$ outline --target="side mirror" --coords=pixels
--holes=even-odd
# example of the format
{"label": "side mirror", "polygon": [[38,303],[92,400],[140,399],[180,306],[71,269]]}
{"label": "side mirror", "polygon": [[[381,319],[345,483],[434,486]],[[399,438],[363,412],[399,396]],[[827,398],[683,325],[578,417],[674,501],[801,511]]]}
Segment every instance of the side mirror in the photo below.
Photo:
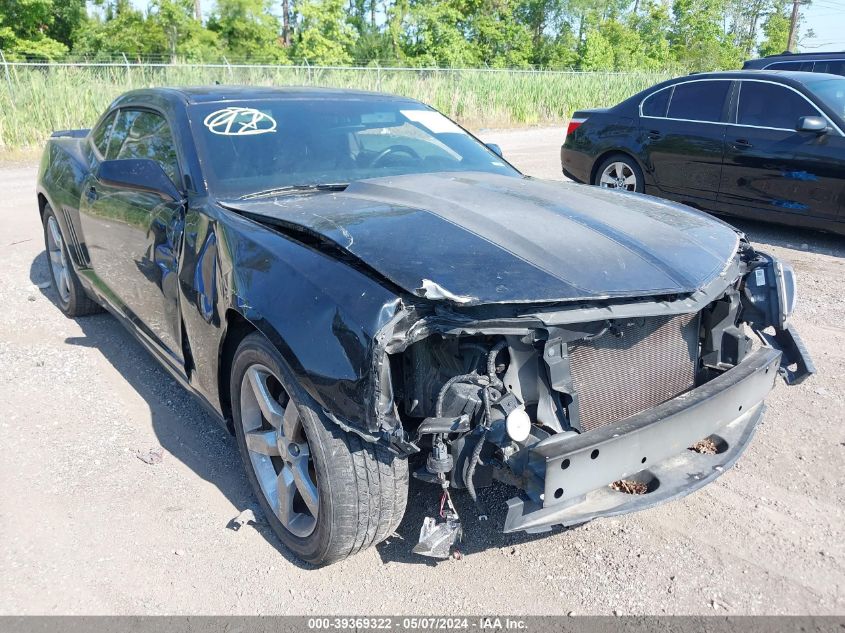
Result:
{"label": "side mirror", "polygon": [[503,157],[503,153],[501,148],[498,144],[490,143],[485,143],[486,147],[500,157]]}
{"label": "side mirror", "polygon": [[150,159],[119,159],[115,160],[107,160],[100,163],[96,178],[104,184],[111,186],[156,194],[166,201],[175,202],[182,199],[182,195],[158,162]]}
{"label": "side mirror", "polygon": [[827,132],[829,128],[827,120],[819,116],[806,116],[800,118],[796,127],[796,130],[800,132],[810,132],[818,134],[823,134]]}

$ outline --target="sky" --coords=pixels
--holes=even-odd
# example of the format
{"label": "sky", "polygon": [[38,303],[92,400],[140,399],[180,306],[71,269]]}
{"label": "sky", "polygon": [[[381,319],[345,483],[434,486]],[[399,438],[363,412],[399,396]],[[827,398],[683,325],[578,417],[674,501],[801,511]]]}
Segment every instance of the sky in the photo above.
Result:
{"label": "sky", "polygon": [[807,52],[840,51],[845,51],[845,0],[812,0],[810,6],[801,6],[801,13],[803,17],[802,33],[809,29],[814,30],[814,37],[804,37],[801,41],[800,49]]}
{"label": "sky", "polygon": [[[801,7],[802,22],[801,29],[802,38],[800,42],[799,50],[807,52],[845,51],[845,0],[810,0],[809,5],[805,4]],[[202,12],[206,17],[214,10],[214,0],[202,0]],[[147,9],[148,0],[132,0],[133,4],[140,9]],[[813,30],[814,37],[807,37],[806,32]]]}

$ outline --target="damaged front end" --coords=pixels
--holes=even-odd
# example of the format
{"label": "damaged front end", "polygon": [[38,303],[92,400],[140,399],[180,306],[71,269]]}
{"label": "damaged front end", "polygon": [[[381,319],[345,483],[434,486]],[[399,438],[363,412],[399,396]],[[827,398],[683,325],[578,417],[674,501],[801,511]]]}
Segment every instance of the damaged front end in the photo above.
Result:
{"label": "damaged front end", "polygon": [[791,267],[755,251],[745,241],[719,277],[692,294],[547,306],[509,305],[445,306],[423,301],[407,302],[376,338],[374,398],[378,431],[398,453],[426,452],[426,461],[414,475],[443,488],[440,511],[443,522],[426,520],[416,552],[444,558],[460,535],[460,523],[448,490],[465,489],[485,516],[476,491],[496,479],[519,488],[521,493],[509,501],[504,531],[545,531],[556,525],[574,525],[599,517],[634,511],[692,492],[720,475],[735,462],[749,442],[765,408],[763,401],[778,374],[794,385],[816,371],[788,319],[795,305],[795,282]]}

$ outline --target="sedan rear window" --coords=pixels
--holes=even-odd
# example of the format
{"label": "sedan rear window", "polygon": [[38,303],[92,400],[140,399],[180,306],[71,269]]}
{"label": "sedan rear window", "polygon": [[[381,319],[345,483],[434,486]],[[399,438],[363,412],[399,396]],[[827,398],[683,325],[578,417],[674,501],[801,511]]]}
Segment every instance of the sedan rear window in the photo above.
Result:
{"label": "sedan rear window", "polygon": [[730,81],[696,81],[675,85],[669,106],[668,113],[669,118],[708,122],[721,122],[724,103],[730,86]]}

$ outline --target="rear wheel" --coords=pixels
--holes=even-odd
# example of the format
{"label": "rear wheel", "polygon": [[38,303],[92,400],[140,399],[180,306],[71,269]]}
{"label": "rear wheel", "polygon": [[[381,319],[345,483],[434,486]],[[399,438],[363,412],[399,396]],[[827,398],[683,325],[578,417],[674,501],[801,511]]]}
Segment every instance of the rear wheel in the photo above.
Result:
{"label": "rear wheel", "polygon": [[406,506],[408,487],[408,464],[383,447],[368,443],[326,421],[309,406],[275,347],[259,333],[246,336],[236,351],[232,367],[231,398],[237,442],[251,484],[269,524],[282,542],[302,559],[315,564],[335,562],[387,538],[399,526]]}
{"label": "rear wheel", "polygon": [[57,291],[59,308],[67,317],[78,317],[96,313],[102,310],[101,306],[87,295],[74,269],[65,244],[58,221],[51,207],[46,204],[43,214],[43,222],[45,246],[52,282]]}
{"label": "rear wheel", "polygon": [[596,171],[593,184],[605,188],[643,193],[644,189],[644,179],[640,168],[633,159],[625,155],[617,154],[606,159]]}

